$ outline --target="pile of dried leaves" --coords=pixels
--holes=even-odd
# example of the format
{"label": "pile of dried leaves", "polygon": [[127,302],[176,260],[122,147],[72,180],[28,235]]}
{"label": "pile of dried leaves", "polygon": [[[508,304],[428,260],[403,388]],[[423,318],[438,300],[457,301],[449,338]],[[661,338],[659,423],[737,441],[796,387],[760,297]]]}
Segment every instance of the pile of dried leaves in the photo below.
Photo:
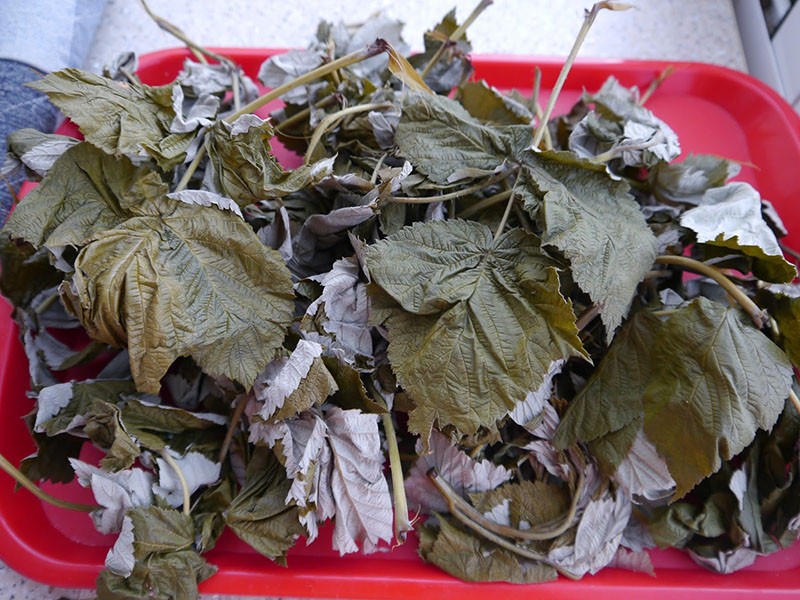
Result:
{"label": "pile of dried leaves", "polygon": [[[34,408],[28,424],[39,450],[21,464],[27,478],[89,485],[100,508],[88,507],[99,531],[120,533],[97,583],[101,598],[195,598],[198,583],[215,572],[202,556],[226,529],[280,564],[299,536],[314,540],[320,523],[334,519],[333,547],[341,553],[373,551],[410,531],[409,511],[427,514],[417,528],[420,556],[462,579],[538,582],[596,572],[609,564],[652,573],[646,547],[685,547],[701,565],[727,573],[790,544],[796,537],[800,504],[793,364],[800,364],[800,292],[777,239],[785,233],[777,215],[748,183],[728,182],[739,166],[716,156],[680,155],[676,134],[646,107],[638,92],[610,79],[563,116],[549,120],[533,97],[471,81],[470,46],[452,12],[425,36],[425,52],[405,59],[400,23],[381,16],[355,29],[323,22],[311,47],[269,58],[259,70],[261,84],[279,91],[258,100],[258,87],[235,64],[187,60],[175,82],[154,88],[140,83],[124,60],[103,77],[70,68],[34,83],[81,129],[84,141],[24,129],[9,137],[9,162],[42,182],[19,203],[1,233],[2,291],[13,304],[29,363]],[[286,171],[270,148],[277,143],[303,154],[303,166]],[[86,439],[106,453],[96,467],[77,458]],[[286,105],[265,120],[251,113],[278,94]],[[74,378],[75,366],[100,364],[89,378]]]}

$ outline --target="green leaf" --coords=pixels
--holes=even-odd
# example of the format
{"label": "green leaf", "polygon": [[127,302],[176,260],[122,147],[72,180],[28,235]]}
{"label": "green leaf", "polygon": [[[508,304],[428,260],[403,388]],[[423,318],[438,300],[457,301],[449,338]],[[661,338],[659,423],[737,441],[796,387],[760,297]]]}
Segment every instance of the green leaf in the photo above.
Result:
{"label": "green leaf", "polygon": [[315,183],[331,173],[333,160],[324,160],[314,164],[304,165],[292,171],[285,171],[271,152],[270,141],[274,134],[271,124],[253,115],[245,115],[232,124],[222,121],[216,122],[210,129],[207,139],[207,147],[217,187],[223,194],[232,199],[242,207],[266,199],[283,197]]}
{"label": "green leaf", "polygon": [[576,443],[597,440],[611,433],[621,430],[642,417],[644,408],[643,399],[646,386],[652,377],[653,367],[651,355],[653,345],[662,327],[661,321],[649,311],[638,311],[623,326],[585,385],[570,403],[554,435],[554,445],[562,450]]}
{"label": "green leaf", "polygon": [[682,162],[672,163],[661,163],[655,168],[652,176],[654,193],[658,198],[671,201],[697,205],[701,203],[703,195],[708,189],[723,186],[731,178],[738,174],[740,170],[740,165],[722,158],[710,155],[703,155],[689,154]]}
{"label": "green leaf", "polygon": [[40,292],[58,285],[63,278],[63,274],[57,271],[50,263],[49,254],[45,251],[35,251],[32,245],[13,242],[5,232],[0,232],[0,293],[11,301],[12,305],[16,307],[27,307]]}
{"label": "green leaf", "polygon": [[[416,94],[411,96],[404,105],[400,122],[395,135],[395,141],[402,155],[435,183],[444,184],[466,178],[490,174],[508,158],[514,157],[530,144],[532,137],[530,126],[516,126],[494,127],[483,124],[468,113],[458,102],[442,96]],[[426,143],[419,143],[422,138]]]}
{"label": "green leaf", "polygon": [[533,481],[523,480],[516,483],[507,483],[490,491],[470,494],[470,499],[477,510],[485,514],[491,512],[494,508],[507,504],[510,526],[523,529],[548,524],[563,518],[569,509],[570,497],[567,488],[542,480]]}
{"label": "green leaf", "polygon": [[665,459],[677,486],[674,498],[680,498],[702,479],[718,469],[722,460],[727,460],[740,452],[753,441],[758,428],[770,430],[780,415],[791,387],[792,367],[786,355],[760,331],[738,310],[724,307],[701,297],[671,316],[654,342],[653,364],[658,366],[645,394],[645,432]]}
{"label": "green leaf", "polygon": [[534,117],[528,108],[495,88],[490,86],[484,81],[470,81],[459,88],[459,101],[471,115],[482,122],[499,125],[530,125]]}
{"label": "green leaf", "polygon": [[83,246],[94,236],[116,226],[132,215],[134,210],[141,205],[154,200],[167,191],[167,187],[156,173],[135,166],[125,157],[115,158],[84,142],[67,150],[58,160],[39,186],[26,195],[11,215],[3,230],[14,238],[23,238],[35,247]]}
{"label": "green leaf", "polygon": [[609,342],[627,313],[638,285],[651,267],[656,255],[656,241],[626,183],[614,180],[588,163],[574,159],[569,153],[527,153],[525,163],[529,183],[541,203],[532,203],[530,197],[524,196],[525,208],[543,226],[542,244],[555,246],[570,260],[574,280],[601,309],[601,315]]}
{"label": "green leaf", "polygon": [[680,225],[695,231],[698,242],[743,254],[752,260],[752,270],[754,275],[763,280],[779,283],[790,283],[797,275],[797,269],[784,258],[782,250],[773,232],[761,216],[761,198],[757,191],[745,182],[734,182],[723,187],[708,189],[703,196],[701,205],[684,213],[680,220]]}
{"label": "green leaf", "polygon": [[556,580],[557,573],[552,567],[526,560],[506,550],[487,542],[483,542],[473,535],[459,526],[452,524],[448,518],[438,515],[437,526],[427,523],[420,528],[419,533],[420,538],[419,553],[422,558],[454,576],[466,581],[505,581],[513,583],[539,583]]}
{"label": "green leaf", "polygon": [[352,410],[357,409],[367,413],[382,414],[387,412],[385,407],[371,398],[368,394],[358,372],[349,365],[333,356],[324,356],[322,359],[328,371],[335,381],[337,389],[330,398],[330,402],[345,410]]}
{"label": "green leaf", "polygon": [[186,152],[194,134],[170,134],[170,126],[175,115],[172,105],[172,86],[151,87],[133,82],[124,85],[79,69],[69,68],[49,75],[28,85],[45,94],[69,118],[78,125],[86,140],[106,153],[115,156],[124,155],[133,158],[151,155],[163,170],[168,170],[183,161]]}
{"label": "green leaf", "polygon": [[779,331],[777,342],[787,355],[795,366],[800,366],[800,297],[796,298],[779,293],[773,293],[768,289],[759,291],[757,298],[759,305],[767,310],[772,318],[777,322]]}
{"label": "green leaf", "polygon": [[140,392],[158,393],[161,378],[176,358],[190,355],[211,376],[224,375],[249,387],[282,342],[293,312],[291,280],[279,254],[262,246],[250,227],[230,212],[188,205],[166,199],[157,207],[162,213],[131,218],[117,227],[101,233],[77,255],[74,281],[75,311],[92,337],[111,344],[128,346],[133,377]]}
{"label": "green leaf", "polygon": [[493,242],[491,231],[482,224],[457,220],[415,224],[367,249],[367,262],[372,280],[398,304],[388,319],[389,357],[401,384],[417,403],[411,414],[410,429],[427,435],[435,421],[442,427],[453,424],[461,433],[473,434],[482,426],[494,429],[496,419],[500,419],[531,391],[539,388],[553,360],[584,355],[577,334],[571,304],[560,295],[557,273],[551,260],[541,253],[538,238],[521,230],[511,230]]}
{"label": "green leaf", "polygon": [[126,430],[121,420],[119,408],[111,403],[95,400],[91,409],[91,417],[83,427],[83,431],[99,448],[106,450],[106,455],[99,461],[102,467],[111,471],[116,471],[129,468],[141,453],[139,446]]}
{"label": "green leaf", "polygon": [[131,574],[126,578],[107,569],[101,572],[97,579],[98,598],[105,600],[139,599],[178,600],[196,600],[199,596],[198,583],[216,573],[216,568],[207,564],[194,549],[195,533],[192,518],[178,511],[149,506],[131,509],[126,512],[126,518],[131,520],[133,532],[133,555],[135,562]]}
{"label": "green leaf", "polygon": [[256,450],[256,454],[248,467],[248,474],[245,486],[233,500],[225,516],[225,521],[237,536],[265,556],[284,566],[286,553],[294,544],[297,538],[304,533],[299,521],[298,508],[293,504],[287,505],[286,500],[291,484],[284,470],[271,451],[261,447]]}

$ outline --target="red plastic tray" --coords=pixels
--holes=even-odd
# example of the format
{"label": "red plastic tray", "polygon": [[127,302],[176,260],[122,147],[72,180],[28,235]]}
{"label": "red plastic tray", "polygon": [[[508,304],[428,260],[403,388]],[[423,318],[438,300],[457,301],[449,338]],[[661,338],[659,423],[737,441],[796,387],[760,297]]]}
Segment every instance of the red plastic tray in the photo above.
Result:
{"label": "red plastic tray", "polygon": [[[470,584],[459,581],[418,559],[414,541],[388,552],[341,558],[330,550],[330,531],[324,529],[320,539],[308,548],[301,543],[288,554],[289,568],[279,567],[252,551],[228,532],[206,558],[220,569],[217,575],[200,585],[202,592],[262,596],[381,598],[403,599],[416,596],[465,600],[514,595],[519,598],[600,598],[639,597],[672,599],[678,595],[699,598],[797,597],[800,593],[800,544],[761,560],[743,571],[723,577],[698,568],[686,555],[673,551],[652,553],[657,577],[610,569],[576,582],[562,580],[544,585]],[[791,233],[786,242],[800,248],[800,118],[775,92],[747,75],[720,67],[693,63],[607,61],[577,63],[570,75],[560,101],[560,112],[567,110],[584,89],[596,91],[610,74],[616,76],[624,85],[645,88],[670,63],[676,69],[646,104],[679,134],[684,153],[712,153],[745,163],[738,179],[748,181],[776,205]],[[92,588],[113,538],[95,533],[88,516],[43,505],[25,490],[15,491],[12,479],[0,472],[0,558],[21,574],[54,586]],[[26,395],[28,380],[26,360],[6,303],[0,301],[0,452],[16,464],[34,449],[21,419],[33,407]],[[476,57],[476,76],[499,88],[529,91],[534,78],[534,66],[541,66],[544,91],[553,85],[560,68],[559,60],[512,57]],[[144,83],[161,84],[173,80],[188,53],[182,50],[168,50],[141,56],[139,74]],[[254,77],[262,60],[277,51],[263,49],[219,49]],[[51,493],[66,498],[87,500],[87,491],[74,485],[46,487]]]}

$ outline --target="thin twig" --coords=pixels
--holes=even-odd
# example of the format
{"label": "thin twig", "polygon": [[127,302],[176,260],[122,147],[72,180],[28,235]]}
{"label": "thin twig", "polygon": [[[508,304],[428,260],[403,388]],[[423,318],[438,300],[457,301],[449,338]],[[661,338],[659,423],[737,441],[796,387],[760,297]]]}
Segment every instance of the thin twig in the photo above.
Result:
{"label": "thin twig", "polygon": [[685,256],[663,255],[657,257],[655,261],[657,264],[672,265],[691,270],[711,278],[723,288],[749,315],[756,326],[760,329],[768,322],[767,312],[761,309],[741,290],[727,277],[718,270],[694,259]]}
{"label": "thin twig", "polygon": [[96,505],[88,505],[62,500],[51,495],[40,488],[35,484],[31,480],[15,467],[0,453],[0,468],[10,476],[20,485],[29,491],[37,498],[54,506],[70,510],[82,512],[92,512],[102,507]]}
{"label": "thin twig", "polygon": [[369,104],[358,105],[342,109],[334,113],[327,115],[319,124],[315,130],[309,142],[305,157],[306,164],[308,164],[312,157],[324,134],[339,120],[349,115],[391,108],[395,105],[388,103],[367,103]]}
{"label": "thin twig", "polygon": [[580,315],[576,322],[576,327],[578,331],[582,331],[592,321],[601,314],[601,310],[600,306],[596,304],[592,304],[589,308]]}
{"label": "thin twig", "polygon": [[445,39],[429,61],[424,67],[420,74],[423,79],[427,76],[434,65],[440,60],[446,49],[451,43],[459,40],[464,34],[468,28],[486,8],[492,4],[494,0],[482,0],[473,10],[461,26],[456,29]]}
{"label": "thin twig", "polygon": [[517,171],[516,169],[507,169],[471,186],[458,190],[436,196],[422,197],[410,197],[390,196],[387,201],[396,203],[415,204],[429,203],[452,200],[466,196],[482,190],[505,179]]}
{"label": "thin twig", "polygon": [[789,398],[798,414],[800,414],[800,400],[794,390],[790,388],[789,393]]}
{"label": "thin twig", "polygon": [[229,425],[219,453],[219,461],[222,462],[226,457],[234,435],[244,413],[246,407],[250,400],[251,396],[250,395],[246,395],[241,398],[233,411]]}
{"label": "thin twig", "polygon": [[374,399],[388,411],[381,415],[382,422],[387,441],[394,502],[394,531],[396,540],[401,544],[406,541],[408,531],[412,531],[413,527],[408,518],[408,506],[403,477],[402,465],[396,433],[391,413],[388,408],[388,403],[371,378],[367,377],[364,383]]}
{"label": "thin twig", "polygon": [[[453,498],[443,493],[443,496],[447,502],[450,513],[463,524],[485,539],[507,550],[524,558],[542,563],[550,566],[566,577],[575,580],[580,579],[576,575],[564,569],[551,560],[544,554],[538,553],[519,546],[498,535],[475,522],[460,510],[453,501]],[[440,486],[442,479],[432,477],[429,471],[429,477],[440,492],[442,494],[442,489]]]}
{"label": "thin twig", "polygon": [[161,456],[172,470],[174,471],[182,488],[183,500],[183,514],[190,515],[191,507],[191,499],[188,485],[184,475],[177,462],[171,455],[167,447],[165,447],[160,452]]}
{"label": "thin twig", "polygon": [[569,507],[565,515],[544,525],[523,530],[499,524],[484,516],[465,500],[442,478],[435,471],[428,475],[445,498],[448,503],[452,502],[461,512],[488,530],[505,537],[526,541],[538,541],[554,539],[566,532],[573,524],[577,513],[578,505],[585,481],[583,470],[578,470],[578,481]]}
{"label": "thin twig", "polygon": [[512,189],[499,192],[465,208],[460,214],[460,218],[467,218],[501,202],[509,199],[513,193]]}
{"label": "thin twig", "polygon": [[493,242],[495,244],[502,234],[504,230],[511,212],[512,206],[515,200],[514,193],[514,189],[508,190],[510,193],[506,206],[505,210],[498,225],[493,238]]}
{"label": "thin twig", "polygon": [[229,66],[233,66],[232,60],[207,49],[190,39],[181,29],[162,17],[154,13],[150,8],[145,0],[139,0],[148,15],[159,27],[185,44],[195,55],[201,62],[206,62],[203,56],[207,56],[221,63]]}
{"label": "thin twig", "polygon": [[[276,88],[254,100],[224,119],[227,123],[232,123],[241,116],[251,113],[295,88],[310,83],[327,75],[336,70],[359,62],[383,52],[386,48],[385,44],[375,43],[363,49],[354,52],[332,62],[316,68]],[[181,191],[187,187],[189,182],[205,156],[206,152],[206,145],[201,145],[176,188],[176,192]]]}
{"label": "thin twig", "polygon": [[631,6],[608,2],[597,2],[586,12],[583,24],[568,56],[560,72],[549,98],[544,114],[537,127],[532,144],[533,149],[539,147],[546,130],[548,122],[554,110],[556,102],[569,72],[586,37],[600,10],[604,9],[617,10],[623,10]]}
{"label": "thin twig", "polygon": [[639,105],[643,106],[651,96],[669,76],[673,74],[674,70],[674,67],[670,65],[665,68],[650,84],[647,89],[642,95],[639,101]]}

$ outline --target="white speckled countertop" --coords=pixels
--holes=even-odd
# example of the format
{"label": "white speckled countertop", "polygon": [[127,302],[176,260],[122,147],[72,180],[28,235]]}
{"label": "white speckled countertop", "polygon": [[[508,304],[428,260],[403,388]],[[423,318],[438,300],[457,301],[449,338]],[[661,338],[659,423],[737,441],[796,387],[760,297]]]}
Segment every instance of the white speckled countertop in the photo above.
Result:
{"label": "white speckled countertop", "polygon": [[[455,5],[462,20],[471,9],[476,0],[406,0],[399,2],[384,0],[303,0],[281,4],[272,0],[150,0],[150,6],[157,13],[178,25],[196,42],[210,46],[267,47],[303,47],[314,33],[319,19],[357,22],[382,9],[406,22],[405,39],[415,49],[419,49],[424,31]],[[689,60],[713,63],[744,71],[747,67],[731,2],[727,0],[632,0],[637,9],[618,14],[602,13],[598,18],[584,45],[581,57]],[[496,0],[468,31],[476,53],[503,53],[546,56],[565,56],[582,22],[583,10],[591,4],[591,0]],[[141,53],[177,45],[175,40],[150,21],[137,1],[131,0],[109,0],[85,67],[96,71],[122,51],[131,50]],[[95,597],[91,591],[54,588],[27,580],[0,563],[0,598],[7,600],[84,600]],[[204,600],[234,599],[230,597],[205,595]]]}

